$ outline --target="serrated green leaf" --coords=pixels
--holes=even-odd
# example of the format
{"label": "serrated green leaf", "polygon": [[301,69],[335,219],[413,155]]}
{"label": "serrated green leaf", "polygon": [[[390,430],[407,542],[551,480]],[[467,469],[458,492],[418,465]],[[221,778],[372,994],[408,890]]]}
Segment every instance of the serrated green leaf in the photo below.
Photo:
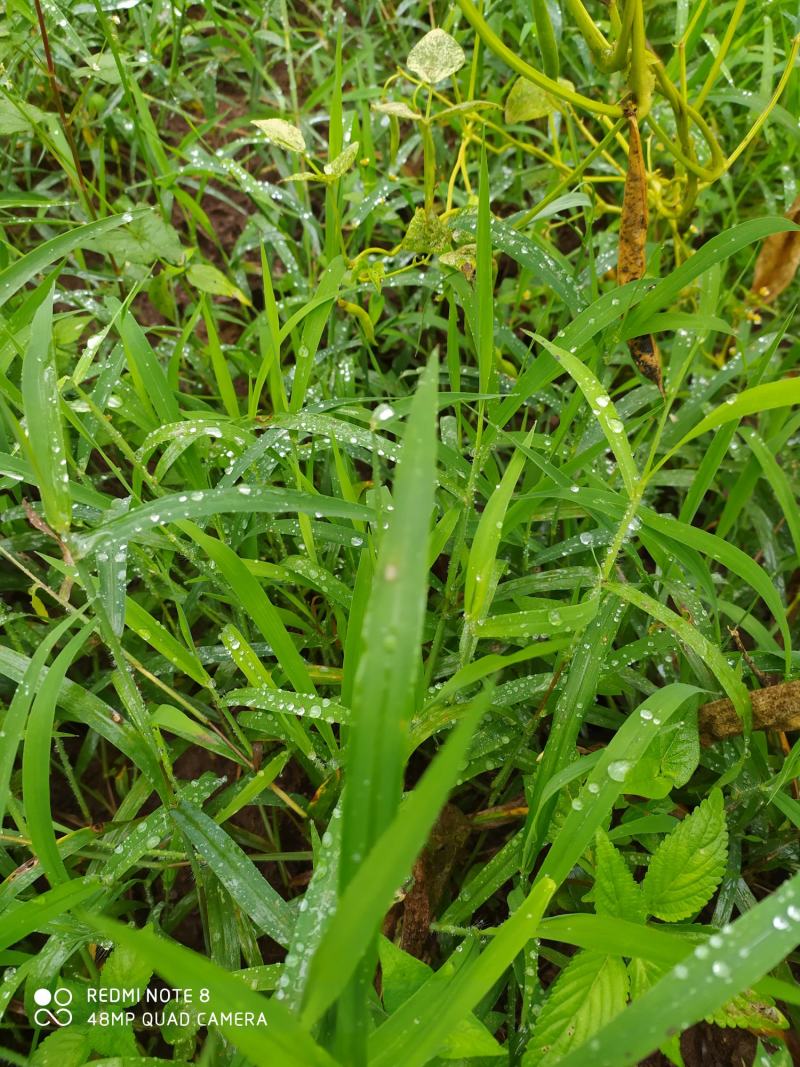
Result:
{"label": "serrated green leaf", "polygon": [[67,1027],[47,1035],[28,1061],[29,1067],[83,1067],[92,1048],[88,1028],[84,1027]]}
{"label": "serrated green leaf", "polygon": [[707,1017],[707,1021],[721,1027],[735,1027],[768,1033],[775,1030],[788,1029],[789,1022],[780,1010],[776,1008],[771,998],[757,995],[753,990],[748,989],[739,994]]}
{"label": "serrated green leaf", "polygon": [[112,952],[104,964],[100,976],[100,985],[105,988],[117,988],[136,989],[143,993],[153,974],[153,968],[141,955],[135,952],[127,945],[119,945]]}
{"label": "serrated green leaf", "polygon": [[169,263],[178,264],[183,260],[185,253],[178,234],[174,227],[163,219],[159,213],[153,210],[149,210],[136,215],[126,226],[101,235],[87,242],[86,248],[112,256],[121,264],[126,262],[142,264],[150,264],[157,259],[161,259]]}
{"label": "serrated green leaf", "polygon": [[604,915],[637,922],[644,922],[646,915],[641,887],[637,884],[630,869],[621,854],[602,831],[598,830],[595,838],[596,864],[594,895],[595,910],[598,915]]}
{"label": "serrated green leaf", "polygon": [[728,835],[721,790],[716,789],[663,840],[653,855],[642,886],[649,913],[666,921],[677,921],[693,915],[708,902],[722,879],[726,864]]}
{"label": "serrated green leaf", "polygon": [[407,67],[424,82],[433,85],[454,74],[465,64],[466,58],[460,45],[444,30],[438,28],[429,32],[412,48],[407,60]]}
{"label": "serrated green leaf", "polygon": [[615,1018],[592,1040],[591,1045],[578,1048],[565,1057],[562,1067],[585,1067],[588,1061],[595,1067],[619,1067],[638,1062],[674,1034],[677,1020],[682,1029],[710,1015],[741,991],[751,987],[790,953],[800,940],[800,874],[796,874],[731,924],[687,955],[620,1015]]}
{"label": "serrated green leaf", "polygon": [[580,1046],[624,1009],[628,994],[628,975],[622,958],[584,950],[573,957],[561,973],[551,989],[537,1022],[533,1037],[523,1059],[523,1067],[548,1067],[572,1049]]}

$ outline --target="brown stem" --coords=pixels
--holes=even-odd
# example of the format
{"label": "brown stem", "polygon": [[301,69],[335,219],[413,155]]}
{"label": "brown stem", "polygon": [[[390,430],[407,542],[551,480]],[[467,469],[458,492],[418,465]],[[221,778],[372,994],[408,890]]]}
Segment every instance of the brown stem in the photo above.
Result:
{"label": "brown stem", "polygon": [[56,75],[55,67],[49,41],[49,37],[40,0],[34,0],[38,23],[44,51],[48,75],[53,96],[69,146],[73,161],[79,186],[88,212],[93,218],[97,218],[96,212],[91,201],[72,130],[66,115],[61,94]]}

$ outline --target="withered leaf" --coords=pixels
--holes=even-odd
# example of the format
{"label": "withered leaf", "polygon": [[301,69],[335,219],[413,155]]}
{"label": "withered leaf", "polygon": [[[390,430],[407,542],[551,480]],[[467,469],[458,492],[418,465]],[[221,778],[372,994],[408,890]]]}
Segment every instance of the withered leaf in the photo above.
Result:
{"label": "withered leaf", "polygon": [[629,151],[619,238],[617,281],[621,286],[644,275],[646,264],[645,251],[648,223],[647,180],[635,106],[629,105],[627,109],[629,132]]}
{"label": "withered leaf", "polygon": [[[800,681],[789,681],[750,692],[753,716],[753,729],[761,730],[794,731],[800,730]],[[699,710],[698,721],[701,740],[704,745],[709,745],[714,741],[742,734],[742,722],[737,714],[731,701],[725,698],[703,705]]]}
{"label": "withered leaf", "polygon": [[629,339],[628,344],[629,350],[639,372],[645,377],[657,385],[662,395],[664,395],[661,356],[653,335],[649,334]]}
{"label": "withered leaf", "polygon": [[425,958],[430,936],[430,924],[435,919],[438,908],[461,851],[466,843],[470,829],[469,819],[455,805],[447,804],[443,809],[433,829],[429,840],[414,867],[412,885],[404,900],[402,933],[400,943],[403,950],[419,958]]}
{"label": "withered leaf", "polygon": [[[647,179],[635,105],[631,101],[626,107],[629,130],[629,152],[619,239],[617,277],[618,284],[622,285],[642,277],[646,268],[646,244],[648,224]],[[664,394],[660,352],[652,334],[629,339],[628,346],[638,372],[657,385],[660,392]]]}
{"label": "withered leaf", "polygon": [[[751,288],[762,302],[769,303],[775,300],[791,283],[800,265],[800,231],[789,231],[770,235],[765,239],[758,256]],[[800,196],[798,196],[787,213],[787,218],[800,225]]]}

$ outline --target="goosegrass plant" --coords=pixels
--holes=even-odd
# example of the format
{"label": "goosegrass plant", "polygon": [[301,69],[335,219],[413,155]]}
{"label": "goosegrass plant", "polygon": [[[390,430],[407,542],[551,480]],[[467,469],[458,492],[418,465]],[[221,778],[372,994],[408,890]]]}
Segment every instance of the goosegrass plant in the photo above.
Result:
{"label": "goosegrass plant", "polygon": [[[751,1063],[788,1064],[800,1015],[796,949],[800,941],[797,631],[800,555],[796,282],[776,300],[750,284],[761,243],[797,241],[798,19],[792,4],[666,1],[320,5],[11,0],[0,40],[3,186],[0,195],[0,456],[3,577],[0,944],[3,1060],[35,1067],[174,1063],[410,1067],[451,1062],[626,1067],[659,1050],[667,1062],[693,1064],[681,1036],[696,1027],[738,1029]],[[623,246],[641,253],[641,269],[622,270]],[[136,990],[115,1013],[112,990]]]}

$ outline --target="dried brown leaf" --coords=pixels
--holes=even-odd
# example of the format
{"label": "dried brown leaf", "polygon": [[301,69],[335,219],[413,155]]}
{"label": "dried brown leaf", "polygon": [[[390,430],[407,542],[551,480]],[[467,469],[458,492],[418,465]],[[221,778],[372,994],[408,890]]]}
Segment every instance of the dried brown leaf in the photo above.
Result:
{"label": "dried brown leaf", "polygon": [[664,396],[661,356],[653,335],[649,334],[629,339],[628,344],[629,350],[638,370],[644,377],[657,384],[660,392]]}
{"label": "dried brown leaf", "polygon": [[[756,262],[752,290],[763,302],[769,303],[775,300],[791,283],[800,265],[800,231],[790,231],[771,235],[765,239]],[[798,196],[787,213],[787,218],[800,224],[800,196]]]}
{"label": "dried brown leaf", "polygon": [[627,109],[629,132],[629,154],[619,238],[617,278],[618,284],[623,285],[644,275],[646,265],[645,250],[648,224],[647,179],[635,106],[631,105]]}
{"label": "dried brown leaf", "polygon": [[[795,731],[800,730],[800,681],[791,681],[770,686],[750,693],[753,715],[753,728],[758,730]],[[699,710],[699,729],[702,743],[707,746],[714,741],[742,734],[742,722],[729,699],[722,699],[703,705]]]}

